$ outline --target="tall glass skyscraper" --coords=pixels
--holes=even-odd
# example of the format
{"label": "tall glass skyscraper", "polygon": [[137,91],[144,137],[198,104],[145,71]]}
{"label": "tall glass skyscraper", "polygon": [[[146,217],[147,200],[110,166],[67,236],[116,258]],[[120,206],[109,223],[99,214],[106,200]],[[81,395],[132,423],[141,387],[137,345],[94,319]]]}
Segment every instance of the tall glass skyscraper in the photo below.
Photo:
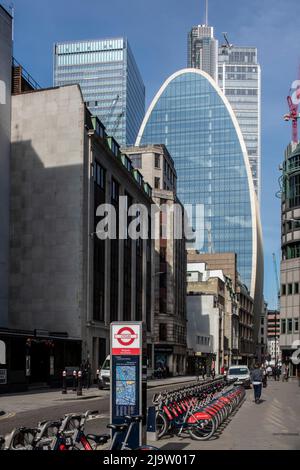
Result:
{"label": "tall glass skyscraper", "polygon": [[219,47],[218,72],[218,81],[219,85],[229,101],[237,117],[246,145],[255,189],[259,199],[261,190],[261,71],[257,56],[257,48],[253,47],[244,47],[232,46],[232,47]]}
{"label": "tall glass skyscraper", "polygon": [[145,87],[127,39],[123,38],[56,43],[54,47],[54,85],[59,86],[78,83],[81,87],[84,99],[93,115],[99,117],[106,127],[107,133],[113,135],[120,145],[130,145],[134,144],[139,128],[145,113]]}
{"label": "tall glass skyscraper", "polygon": [[[261,307],[263,265],[262,260],[261,230],[258,206],[245,144],[241,131],[234,113],[228,101],[214,80],[205,72],[195,69],[185,69],[177,72],[167,79],[153,100],[143,121],[137,140],[136,145],[161,143],[166,145],[174,161],[178,177],[177,195],[184,204],[202,204],[204,208],[204,244],[195,248],[207,253],[230,252],[237,252],[237,262],[242,281],[246,284]],[[192,224],[197,224],[197,218]]]}
{"label": "tall glass skyscraper", "polygon": [[254,47],[242,47],[236,46],[226,43],[218,48],[218,42],[214,37],[214,31],[212,27],[205,25],[192,27],[192,29],[188,34],[188,67],[200,69],[206,72],[217,82],[229,101],[234,111],[242,132],[246,146],[254,184],[255,190],[260,201],[261,181],[261,71],[257,56],[257,49]]}

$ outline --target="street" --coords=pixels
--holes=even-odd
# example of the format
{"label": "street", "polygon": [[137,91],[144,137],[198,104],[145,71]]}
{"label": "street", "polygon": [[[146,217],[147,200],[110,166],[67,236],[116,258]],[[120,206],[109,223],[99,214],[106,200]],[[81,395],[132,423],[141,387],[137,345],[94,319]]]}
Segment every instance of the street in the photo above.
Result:
{"label": "street", "polygon": [[[295,380],[285,383],[269,380],[267,388],[263,390],[261,403],[257,406],[253,401],[253,390],[247,390],[246,399],[242,406],[221,428],[211,440],[206,442],[192,441],[189,435],[185,435],[181,438],[168,436],[157,442],[148,442],[164,450],[248,450],[256,449],[265,450],[293,450],[300,449],[300,388]],[[0,418],[0,436],[10,431],[17,426],[34,426],[39,421],[45,419],[55,419],[60,417],[65,413],[90,410],[98,410],[98,416],[87,423],[86,431],[90,433],[100,433],[107,432],[106,426],[109,421],[109,390],[100,391],[92,388],[84,398],[74,402],[71,393],[64,397],[58,392],[37,393],[38,400],[32,399],[32,394],[6,396],[0,398],[1,408],[7,412],[6,416]],[[148,405],[150,405],[153,393],[167,389],[165,384],[148,390]],[[178,384],[169,384],[167,388],[179,388]]]}

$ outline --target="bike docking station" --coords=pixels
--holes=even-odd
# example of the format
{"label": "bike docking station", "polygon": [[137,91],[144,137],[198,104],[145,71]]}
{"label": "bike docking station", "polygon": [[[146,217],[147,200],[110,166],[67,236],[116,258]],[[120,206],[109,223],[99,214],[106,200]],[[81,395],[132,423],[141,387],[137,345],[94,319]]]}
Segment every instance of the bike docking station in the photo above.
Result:
{"label": "bike docking station", "polygon": [[[111,384],[110,391],[110,422],[114,425],[123,425],[126,416],[130,416],[143,417],[132,424],[132,428],[128,440],[128,446],[132,449],[138,448],[146,443],[146,418],[147,396],[147,363],[146,359],[147,349],[146,331],[144,322],[129,322],[111,322],[110,333],[111,356],[110,367]],[[123,433],[118,433],[116,440],[123,442],[126,435],[126,428]],[[112,429],[112,440],[117,430]]]}

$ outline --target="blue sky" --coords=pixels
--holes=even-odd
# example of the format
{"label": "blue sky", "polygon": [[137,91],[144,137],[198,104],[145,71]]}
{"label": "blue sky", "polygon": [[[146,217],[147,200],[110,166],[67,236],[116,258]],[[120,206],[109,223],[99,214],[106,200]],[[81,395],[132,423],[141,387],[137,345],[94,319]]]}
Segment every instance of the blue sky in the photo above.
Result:
{"label": "blue sky", "polygon": [[[186,66],[186,55],[187,33],[193,25],[203,23],[205,0],[94,0],[90,2],[83,0],[14,0],[15,12],[15,38],[14,55],[42,86],[52,86],[52,48],[55,41],[119,36],[124,35],[128,37],[146,86],[147,106],[162,83],[174,71]],[[265,296],[271,307],[276,304],[276,291],[271,252],[275,252],[279,263],[280,255],[280,201],[274,196],[278,189],[279,165],[283,157],[283,153],[291,135],[291,125],[283,121],[282,117],[287,111],[286,97],[289,91],[291,82],[297,78],[297,72],[300,61],[300,35],[298,25],[300,14],[300,0],[209,0],[209,23],[215,27],[215,36],[220,39],[223,31],[227,31],[230,42],[238,45],[257,46],[259,51],[259,59],[262,69],[262,219],[264,238],[265,264]]]}

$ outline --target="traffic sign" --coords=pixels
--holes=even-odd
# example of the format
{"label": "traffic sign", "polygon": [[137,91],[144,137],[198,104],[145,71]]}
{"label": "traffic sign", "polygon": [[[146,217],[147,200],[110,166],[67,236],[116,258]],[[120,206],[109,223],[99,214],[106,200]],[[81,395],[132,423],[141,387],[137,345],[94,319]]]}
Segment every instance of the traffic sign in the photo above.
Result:
{"label": "traffic sign", "polygon": [[112,355],[141,355],[141,328],[139,324],[131,324],[128,322],[127,324],[121,323],[114,323],[111,325],[112,331],[112,337],[111,335],[112,343]]}

